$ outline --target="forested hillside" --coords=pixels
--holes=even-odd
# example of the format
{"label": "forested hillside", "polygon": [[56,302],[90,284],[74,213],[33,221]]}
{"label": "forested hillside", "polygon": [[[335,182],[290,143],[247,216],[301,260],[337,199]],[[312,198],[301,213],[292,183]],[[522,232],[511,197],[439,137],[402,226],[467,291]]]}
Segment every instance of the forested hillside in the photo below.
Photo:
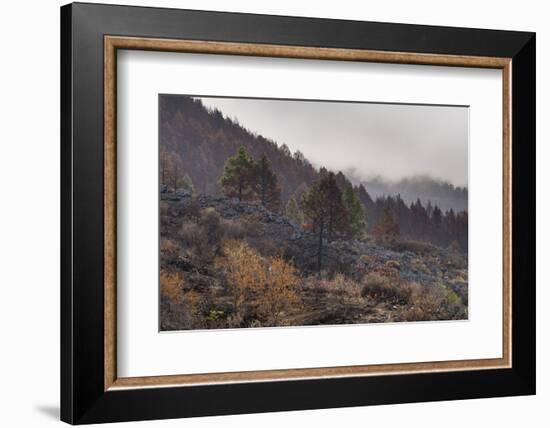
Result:
{"label": "forested hillside", "polygon": [[317,178],[318,174],[315,169],[300,152],[291,153],[287,146],[279,144],[242,127],[236,120],[224,117],[220,111],[210,111],[204,107],[201,101],[189,97],[164,95],[160,99],[160,143],[161,151],[171,152],[176,154],[183,170],[190,176],[198,192],[219,196],[221,192],[218,181],[223,172],[226,159],[231,156],[242,146],[255,158],[266,155],[279,179],[282,192],[281,196],[284,204],[296,190],[304,189]]}
{"label": "forested hillside", "polygon": [[[304,207],[302,206],[304,194],[313,183],[332,172],[321,166],[318,170],[298,150],[293,154],[283,142],[276,142],[243,127],[237,120],[226,117],[219,111],[207,109],[200,100],[178,95],[161,95],[160,100],[160,134],[161,182],[170,185],[170,177],[165,177],[167,170],[176,171],[176,175],[187,176],[197,193],[219,196],[223,194],[221,182],[226,161],[242,148],[245,156],[249,156],[252,160],[263,160],[273,173],[277,188],[277,204],[270,203],[270,209],[279,212],[295,212],[296,219],[302,219]],[[395,183],[389,183],[381,179],[362,181],[352,172],[343,173],[334,171],[335,183],[342,193],[349,191],[360,200],[365,212],[365,230],[371,234],[379,234],[393,228],[388,222],[395,221],[395,231],[399,236],[431,242],[444,247],[454,243],[463,251],[467,250],[468,236],[467,189],[434,180],[428,177],[405,179]]]}
{"label": "forested hillside", "polygon": [[369,189],[369,192],[372,197],[395,195],[399,194],[406,204],[414,203],[418,198],[426,206],[429,201],[432,205],[436,205],[444,211],[452,209],[456,212],[467,210],[468,206],[468,190],[464,187],[457,187],[449,183],[434,179],[430,177],[426,176],[406,178],[393,182],[385,180],[379,177],[366,180],[355,177],[354,171],[350,171],[345,174],[355,183],[362,184]]}
{"label": "forested hillside", "polygon": [[443,210],[436,204],[423,199],[427,190],[436,196],[463,192],[445,184],[403,182],[403,191],[410,200],[404,200],[399,191],[370,195],[368,186],[343,172],[312,164],[299,152],[292,153],[284,143],[272,141],[245,128],[219,111],[206,109],[200,100],[182,96],[161,96],[159,172],[160,188],[160,243],[161,329],[165,330],[410,321],[466,319],[468,315],[468,211]]}

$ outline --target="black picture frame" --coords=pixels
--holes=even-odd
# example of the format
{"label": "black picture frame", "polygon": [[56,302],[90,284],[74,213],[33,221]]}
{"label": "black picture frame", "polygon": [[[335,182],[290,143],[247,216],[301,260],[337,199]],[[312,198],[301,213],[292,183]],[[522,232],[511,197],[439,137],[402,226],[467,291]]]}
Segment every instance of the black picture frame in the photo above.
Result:
{"label": "black picture frame", "polygon": [[[75,3],[61,7],[61,420],[77,424],[340,407],[535,394],[535,112],[535,33],[259,15]],[[512,367],[504,369],[422,373],[376,376],[137,389],[104,391],[104,253],[104,184],[103,117],[104,35],[109,35],[358,49],[437,54],[502,57],[512,58],[512,297]]]}

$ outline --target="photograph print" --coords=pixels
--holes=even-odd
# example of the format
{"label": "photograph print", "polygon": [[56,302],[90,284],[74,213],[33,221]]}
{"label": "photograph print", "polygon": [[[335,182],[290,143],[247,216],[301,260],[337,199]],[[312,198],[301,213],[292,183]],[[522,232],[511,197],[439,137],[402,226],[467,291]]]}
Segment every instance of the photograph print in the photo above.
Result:
{"label": "photograph print", "polygon": [[461,106],[197,96],[163,94],[159,95],[159,329],[165,331],[463,320],[468,320],[468,167],[469,107]]}

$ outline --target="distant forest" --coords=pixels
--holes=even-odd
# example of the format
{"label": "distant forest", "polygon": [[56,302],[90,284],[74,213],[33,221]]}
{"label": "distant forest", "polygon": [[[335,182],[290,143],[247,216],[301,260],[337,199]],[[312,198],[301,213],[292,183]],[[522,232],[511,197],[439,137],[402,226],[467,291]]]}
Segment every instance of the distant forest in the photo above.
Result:
{"label": "distant forest", "polygon": [[466,187],[457,187],[447,182],[436,180],[427,176],[418,176],[402,179],[394,182],[390,182],[379,177],[367,179],[356,178],[357,173],[354,171],[345,171],[346,176],[355,184],[362,184],[369,190],[369,194],[374,198],[387,195],[393,195],[400,194],[401,198],[408,204],[420,199],[424,205],[429,202],[433,205],[437,205],[443,212],[452,209],[456,212],[461,211],[467,211],[468,207],[468,191]]}
{"label": "distant forest", "polygon": [[[289,148],[243,127],[237,120],[226,117],[219,111],[206,108],[200,100],[185,96],[161,95],[160,100],[160,141],[161,183],[174,191],[181,186],[200,194],[222,195],[257,201],[274,212],[283,213],[304,228],[314,230],[321,224],[316,220],[315,204],[323,200],[320,196],[323,192],[336,192],[343,203],[336,208],[355,218],[348,222],[348,232],[357,237],[356,228],[381,239],[397,236],[426,241],[442,246],[452,245],[465,252],[468,247],[467,189],[424,178],[406,180],[391,186],[379,180],[371,183],[359,181],[351,172],[330,171],[323,167],[315,168],[300,151],[292,153]],[[426,194],[433,195],[433,200],[424,198]]]}

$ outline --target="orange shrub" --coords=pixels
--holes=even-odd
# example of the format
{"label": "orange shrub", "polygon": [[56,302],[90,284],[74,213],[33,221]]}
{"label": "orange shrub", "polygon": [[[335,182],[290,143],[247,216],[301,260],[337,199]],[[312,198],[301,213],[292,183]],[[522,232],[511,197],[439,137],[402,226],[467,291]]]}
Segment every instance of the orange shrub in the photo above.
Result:
{"label": "orange shrub", "polygon": [[296,306],[300,306],[301,301],[296,289],[300,286],[300,280],[297,274],[297,269],[293,266],[287,263],[280,257],[272,257],[268,259],[268,265],[267,274],[261,288],[258,300],[258,308],[270,325],[278,325],[282,314]]}
{"label": "orange shrub", "polygon": [[172,273],[161,270],[160,277],[160,281],[161,293],[173,302],[176,303],[180,302],[183,296],[182,291],[183,281],[181,273]]}
{"label": "orange shrub", "polygon": [[234,312],[237,322],[242,321],[245,314],[243,306],[249,294],[260,287],[258,285],[265,281],[266,271],[263,260],[258,253],[246,244],[246,242],[237,240],[229,240],[224,242],[223,249],[224,256],[215,259],[215,266],[225,272],[228,290],[232,296]]}
{"label": "orange shrub", "polygon": [[251,310],[255,309],[257,315],[271,325],[278,325],[281,321],[279,316],[301,302],[296,290],[299,285],[299,278],[295,267],[287,263],[280,257],[264,258],[244,241],[236,240],[226,240],[223,245],[223,256],[217,258],[215,264],[217,268],[224,271],[228,290],[232,298],[233,303],[235,323],[239,324],[248,316],[252,315]]}
{"label": "orange shrub", "polygon": [[185,308],[193,318],[196,324],[199,318],[201,314],[202,299],[200,294],[195,291],[191,290],[183,295],[183,301]]}

